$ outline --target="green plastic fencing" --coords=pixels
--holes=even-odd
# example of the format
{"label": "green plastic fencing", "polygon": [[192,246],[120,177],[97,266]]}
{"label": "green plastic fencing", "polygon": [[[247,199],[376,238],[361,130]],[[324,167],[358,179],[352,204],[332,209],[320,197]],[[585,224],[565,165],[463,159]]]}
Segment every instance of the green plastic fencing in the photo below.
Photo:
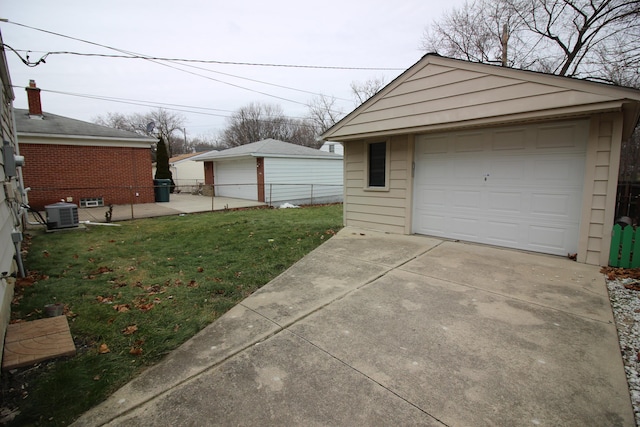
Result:
{"label": "green plastic fencing", "polygon": [[609,265],[613,267],[632,268],[640,267],[640,232],[635,228],[631,226],[627,226],[623,228],[617,223],[613,228],[613,230],[610,250]]}

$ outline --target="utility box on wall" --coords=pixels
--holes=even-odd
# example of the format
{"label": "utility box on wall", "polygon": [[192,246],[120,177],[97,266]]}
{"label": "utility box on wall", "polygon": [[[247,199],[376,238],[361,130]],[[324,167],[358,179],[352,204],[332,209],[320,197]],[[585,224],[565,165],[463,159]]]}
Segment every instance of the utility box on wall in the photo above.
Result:
{"label": "utility box on wall", "polygon": [[10,142],[4,139],[2,149],[3,154],[4,168],[5,176],[9,177],[13,177],[17,176],[17,166],[23,166],[24,161],[24,157],[15,155],[13,148]]}

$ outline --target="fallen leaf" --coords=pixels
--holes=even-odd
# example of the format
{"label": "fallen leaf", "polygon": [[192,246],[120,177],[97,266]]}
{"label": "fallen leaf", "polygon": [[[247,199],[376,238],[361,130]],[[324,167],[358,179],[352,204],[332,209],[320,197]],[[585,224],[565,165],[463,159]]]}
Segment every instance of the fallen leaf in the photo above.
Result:
{"label": "fallen leaf", "polygon": [[197,268],[197,271],[201,273],[204,271],[204,268],[200,266],[200,267]]}
{"label": "fallen leaf", "polygon": [[138,330],[138,327],[135,325],[131,325],[126,327],[121,331],[124,335],[130,335],[134,333]]}
{"label": "fallen leaf", "polygon": [[144,312],[151,310],[154,306],[154,304],[153,303],[150,303],[146,304],[140,304],[135,307]]}
{"label": "fallen leaf", "polygon": [[178,332],[179,328],[180,330],[180,325],[178,324],[176,324],[173,329],[174,332]]}
{"label": "fallen leaf", "polygon": [[95,375],[97,376],[94,376],[93,380],[96,381],[100,380],[101,376],[99,375]]}
{"label": "fallen leaf", "polygon": [[129,311],[130,307],[129,304],[117,304],[113,306],[114,309],[119,312],[125,312]]}
{"label": "fallen leaf", "polygon": [[48,251],[46,250],[43,251],[43,256],[46,258],[48,258],[50,255]]}
{"label": "fallen leaf", "polygon": [[136,267],[134,266],[130,266],[126,268],[126,271],[131,272],[131,271],[135,271],[136,269]]}
{"label": "fallen leaf", "polygon": [[129,352],[132,355],[138,356],[142,354],[143,353],[143,349],[139,347],[132,347]]}
{"label": "fallen leaf", "polygon": [[102,343],[104,344],[101,344],[98,350],[99,354],[105,354],[111,352],[106,344],[107,343]]}
{"label": "fallen leaf", "polygon": [[191,280],[187,286],[187,287],[192,288],[197,288],[199,286],[197,282],[195,280]]}

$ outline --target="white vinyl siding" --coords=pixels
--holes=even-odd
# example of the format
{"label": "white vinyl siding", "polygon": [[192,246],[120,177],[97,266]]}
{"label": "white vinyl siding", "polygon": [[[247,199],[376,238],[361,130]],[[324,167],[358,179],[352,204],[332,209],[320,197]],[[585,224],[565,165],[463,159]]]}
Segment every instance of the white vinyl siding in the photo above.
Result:
{"label": "white vinyl siding", "polygon": [[214,179],[216,195],[222,197],[227,197],[251,200],[257,200],[258,196],[257,187],[257,165],[255,157],[246,159],[223,161],[218,161],[214,162]]}
{"label": "white vinyl siding", "polygon": [[588,121],[574,121],[425,135],[416,138],[416,167],[414,183],[414,203],[413,224],[414,232],[424,234],[560,255],[577,253],[581,215]]}
{"label": "white vinyl siding", "polygon": [[286,202],[294,204],[309,204],[341,202],[343,198],[343,162],[341,158],[335,159],[316,159],[268,157],[264,159],[265,183],[265,201],[269,204],[280,204]]}

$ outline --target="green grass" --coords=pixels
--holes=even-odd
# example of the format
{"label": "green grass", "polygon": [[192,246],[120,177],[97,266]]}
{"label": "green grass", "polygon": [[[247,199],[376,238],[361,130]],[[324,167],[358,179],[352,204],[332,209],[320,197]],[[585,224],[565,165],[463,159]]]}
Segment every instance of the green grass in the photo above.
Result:
{"label": "green grass", "polygon": [[[122,222],[120,227],[92,226],[86,231],[35,234],[32,238],[25,264],[35,282],[19,281],[12,311],[12,319],[32,320],[43,317],[42,309],[46,303],[64,303],[78,353],[75,357],[42,365],[28,385],[27,397],[20,402],[20,415],[9,425],[67,425],[128,381],[143,369],[153,364],[257,289],[281,273],[340,229],[342,222],[342,205],[298,209],[237,211],[166,217]],[[109,353],[99,353],[103,343],[109,349]]]}

